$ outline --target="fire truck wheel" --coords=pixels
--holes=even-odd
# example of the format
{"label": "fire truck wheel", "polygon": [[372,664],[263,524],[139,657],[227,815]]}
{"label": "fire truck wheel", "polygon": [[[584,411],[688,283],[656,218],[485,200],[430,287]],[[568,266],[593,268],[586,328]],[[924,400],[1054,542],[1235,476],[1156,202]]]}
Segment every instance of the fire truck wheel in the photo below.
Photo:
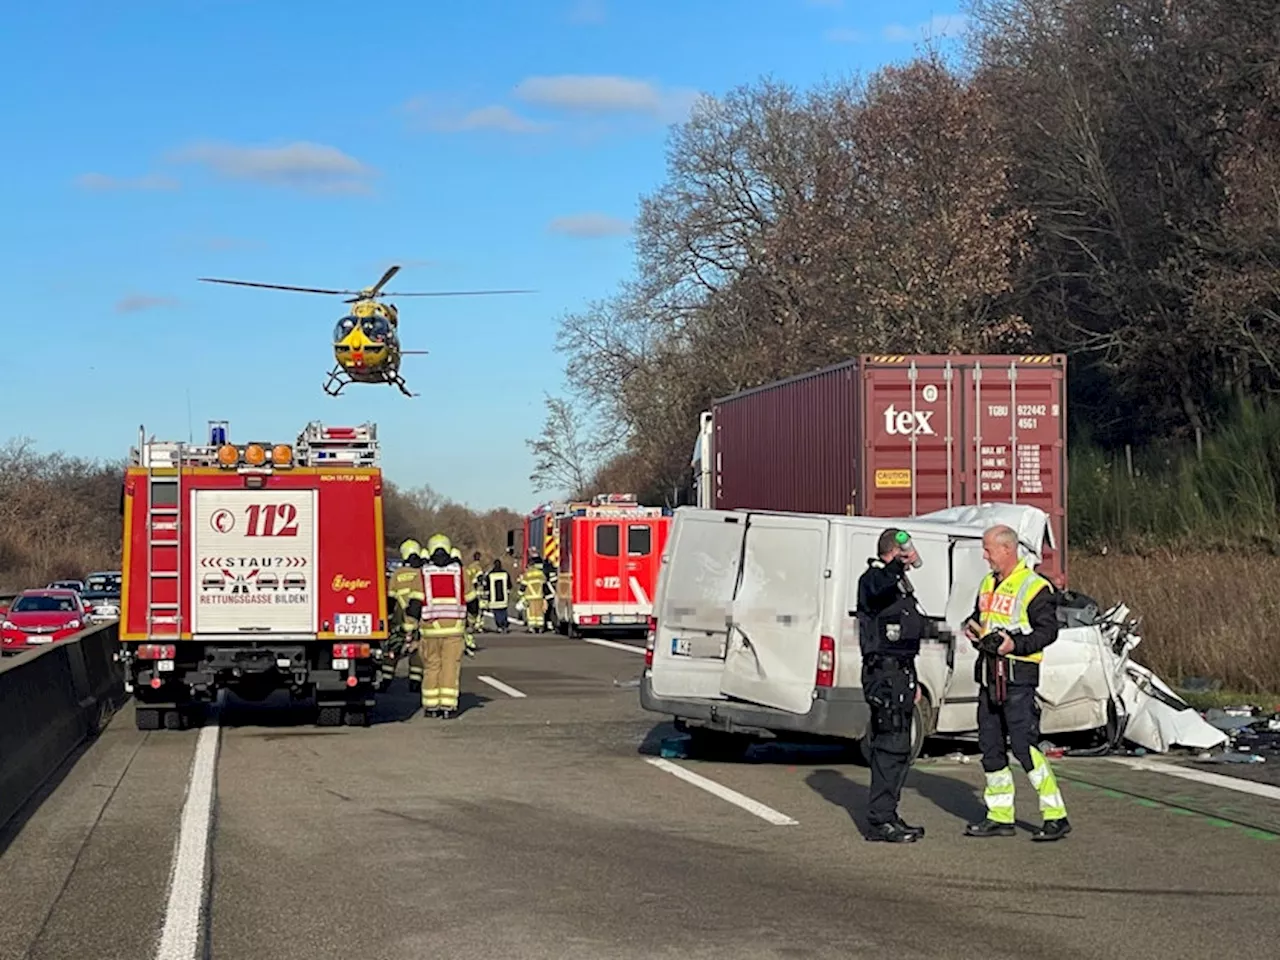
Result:
{"label": "fire truck wheel", "polygon": [[138,707],[135,712],[136,729],[147,731],[160,729],[161,711],[155,709]]}
{"label": "fire truck wheel", "polygon": [[324,706],[319,708],[318,712],[317,723],[318,726],[338,726],[342,724],[343,718],[343,708],[340,706]]}

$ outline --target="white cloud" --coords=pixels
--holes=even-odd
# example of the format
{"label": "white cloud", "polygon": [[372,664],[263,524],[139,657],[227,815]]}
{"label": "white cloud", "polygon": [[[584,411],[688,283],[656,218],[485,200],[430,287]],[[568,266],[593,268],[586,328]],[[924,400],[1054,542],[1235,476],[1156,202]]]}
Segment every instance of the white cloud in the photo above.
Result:
{"label": "white cloud", "polygon": [[530,134],[558,131],[594,136],[609,131],[606,118],[625,117],[637,118],[645,124],[671,124],[685,121],[702,94],[690,88],[667,88],[649,81],[613,75],[552,75],[527,77],[512,90],[512,95],[528,109],[517,109],[497,103],[470,109],[448,95],[422,95],[411,98],[401,109],[409,116],[411,128],[448,132],[493,131],[512,134]]}
{"label": "white cloud", "polygon": [[837,43],[858,43],[863,42],[866,38],[865,34],[860,31],[850,28],[839,27],[828,29],[824,34],[826,41]]}
{"label": "white cloud", "polygon": [[699,96],[698,91],[687,89],[665,89],[648,81],[613,75],[557,75],[529,77],[519,83],[513,92],[517,98],[535,105],[584,113],[636,113],[659,118],[674,119],[687,113]]}
{"label": "white cloud", "polygon": [[277,146],[243,146],[205,141],[174,151],[169,157],[173,162],[199,164],[224,179],[245,181],[322,193],[367,193],[370,189],[368,180],[376,174],[375,170],[335,147],[307,142],[298,142]]}
{"label": "white cloud", "polygon": [[576,0],[569,13],[570,22],[581,24],[592,23],[603,23],[606,18],[606,9],[604,0]]}
{"label": "white cloud", "polygon": [[149,174],[137,177],[119,177],[93,172],[75,177],[75,184],[82,189],[97,191],[128,190],[162,191],[179,189],[179,180],[169,176],[158,174]]}
{"label": "white cloud", "polygon": [[968,28],[968,18],[962,14],[935,15],[930,20],[912,27],[899,24],[891,24],[884,28],[883,35],[886,40],[897,42],[906,42],[946,37],[953,38],[963,35]]}
{"label": "white cloud", "polygon": [[142,294],[131,294],[120,299],[115,305],[116,312],[127,313],[138,312],[165,307],[176,306],[179,301],[170,297]]}
{"label": "white cloud", "polygon": [[622,235],[630,232],[631,222],[602,213],[590,212],[559,217],[552,220],[548,226],[549,231],[569,236],[593,238]]}

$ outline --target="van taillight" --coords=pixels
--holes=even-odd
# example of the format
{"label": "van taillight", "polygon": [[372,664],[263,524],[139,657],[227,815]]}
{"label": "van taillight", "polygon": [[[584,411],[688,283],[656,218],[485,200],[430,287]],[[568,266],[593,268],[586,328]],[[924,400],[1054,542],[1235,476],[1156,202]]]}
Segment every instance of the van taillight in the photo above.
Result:
{"label": "van taillight", "polygon": [[650,616],[648,619],[648,630],[646,640],[646,645],[644,663],[646,668],[652,667],[654,659],[654,655],[656,643],[657,617]]}
{"label": "van taillight", "polygon": [[830,688],[834,686],[835,676],[835,643],[834,638],[827,636],[821,636],[819,646],[819,652],[815,682],[816,687]]}

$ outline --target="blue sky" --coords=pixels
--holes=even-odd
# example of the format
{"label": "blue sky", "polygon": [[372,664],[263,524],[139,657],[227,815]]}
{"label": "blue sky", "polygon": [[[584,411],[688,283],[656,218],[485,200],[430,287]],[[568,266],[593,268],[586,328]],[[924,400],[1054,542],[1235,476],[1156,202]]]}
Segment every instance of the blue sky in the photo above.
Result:
{"label": "blue sky", "polygon": [[[8,65],[0,111],[9,149],[0,152],[0,274],[15,332],[0,383],[1,437],[30,436],[41,449],[94,458],[120,458],[136,440],[138,425],[168,439],[203,434],[208,418],[230,419],[233,438],[292,439],[307,420],[378,422],[389,479],[408,487],[423,484],[478,509],[504,505],[523,511],[546,498],[527,482],[532,462],[524,442],[541,427],[543,391],[560,391],[563,367],[553,342],[560,317],[612,292],[634,267],[630,225],[640,198],[662,183],[667,125],[682,119],[695,92],[716,95],[765,75],[802,86],[910,57],[923,34],[957,30],[959,2],[844,0],[473,0],[464,4],[325,0],[44,0],[7,8],[0,52]],[[431,352],[404,361],[414,400],[391,388],[354,385],[336,400],[320,390],[332,360],[328,337],[343,308],[339,298],[202,284],[199,275],[344,289],[371,285],[391,262],[403,264],[394,290],[534,288],[535,295],[401,300],[404,346]]]}

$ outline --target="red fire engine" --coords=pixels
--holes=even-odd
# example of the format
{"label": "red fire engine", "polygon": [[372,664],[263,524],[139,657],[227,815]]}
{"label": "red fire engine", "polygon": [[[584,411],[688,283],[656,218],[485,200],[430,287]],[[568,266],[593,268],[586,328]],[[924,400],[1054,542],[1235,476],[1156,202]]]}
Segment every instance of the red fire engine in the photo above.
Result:
{"label": "red fire engine", "polygon": [[631,494],[609,494],[597,496],[590,504],[569,504],[566,515],[557,518],[558,573],[554,609],[558,630],[569,635],[645,628],[650,616],[663,553],[673,518],[664,508],[640,506]]}
{"label": "red fire engine", "polygon": [[375,425],[340,427],[311,422],[293,443],[229,443],[225,421],[213,421],[205,446],[146,439],[144,430],[126,470],[123,495],[124,541],[120,636],[128,686],[136,698],[138,729],[185,726],[195,705],[212,701],[223,686],[252,701],[286,688],[294,699],[315,699],[320,725],[368,724],[381,646],[387,635],[381,471]]}

